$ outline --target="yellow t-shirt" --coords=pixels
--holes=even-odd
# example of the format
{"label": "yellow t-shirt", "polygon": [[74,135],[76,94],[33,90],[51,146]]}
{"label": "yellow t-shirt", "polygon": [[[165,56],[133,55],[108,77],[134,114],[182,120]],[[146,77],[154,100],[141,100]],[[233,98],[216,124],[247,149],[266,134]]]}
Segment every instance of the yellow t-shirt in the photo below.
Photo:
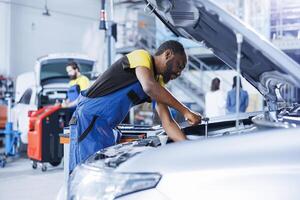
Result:
{"label": "yellow t-shirt", "polygon": [[[130,66],[128,67],[133,68],[135,68],[139,66],[144,67],[145,67],[151,70],[154,75],[154,71],[153,68],[154,64],[151,56],[149,52],[141,49],[142,50],[137,50],[133,51],[130,53],[126,55],[128,59]],[[157,75],[155,78],[155,80],[157,80],[161,86],[165,86],[165,83],[163,82],[163,78],[161,75]]]}
{"label": "yellow t-shirt", "polygon": [[80,89],[80,91],[85,90],[90,86],[90,84],[89,80],[86,76],[82,75],[80,75],[77,79],[73,80],[70,81],[69,84],[70,87],[75,85],[79,85]]}

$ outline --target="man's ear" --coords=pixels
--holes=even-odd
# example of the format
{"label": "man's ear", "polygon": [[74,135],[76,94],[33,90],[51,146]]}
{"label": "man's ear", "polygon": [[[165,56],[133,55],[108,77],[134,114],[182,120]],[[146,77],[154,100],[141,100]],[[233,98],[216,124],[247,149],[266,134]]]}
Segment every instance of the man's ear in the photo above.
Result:
{"label": "man's ear", "polygon": [[168,49],[164,52],[166,60],[168,60],[172,57],[173,53],[170,49]]}

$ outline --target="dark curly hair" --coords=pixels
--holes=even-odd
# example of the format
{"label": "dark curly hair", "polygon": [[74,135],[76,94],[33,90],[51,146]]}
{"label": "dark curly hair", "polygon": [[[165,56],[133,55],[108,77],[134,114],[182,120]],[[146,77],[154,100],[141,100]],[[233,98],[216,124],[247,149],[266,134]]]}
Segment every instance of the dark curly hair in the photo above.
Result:
{"label": "dark curly hair", "polygon": [[78,70],[79,73],[80,71],[80,69],[77,63],[75,62],[70,62],[65,66],[70,66],[73,68],[71,69]]}
{"label": "dark curly hair", "polygon": [[167,50],[169,49],[170,50],[175,54],[178,54],[185,55],[185,51],[183,45],[179,42],[174,40],[171,40],[167,41],[161,44],[158,48],[155,54],[155,56],[161,55],[163,53]]}

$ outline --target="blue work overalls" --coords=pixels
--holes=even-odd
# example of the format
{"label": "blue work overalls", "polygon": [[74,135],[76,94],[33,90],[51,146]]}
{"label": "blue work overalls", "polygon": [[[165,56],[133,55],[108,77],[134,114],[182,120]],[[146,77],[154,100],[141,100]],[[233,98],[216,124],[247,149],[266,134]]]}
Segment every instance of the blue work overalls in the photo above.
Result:
{"label": "blue work overalls", "polygon": [[67,93],[67,97],[70,102],[74,101],[75,100],[76,100],[80,93],[80,86],[76,84],[76,85],[71,86],[68,90]]}
{"label": "blue work overalls", "polygon": [[78,163],[79,164],[83,162],[97,151],[115,144],[118,138],[117,131],[113,129],[123,121],[131,107],[140,103],[145,102],[148,97],[143,90],[139,81],[136,82],[116,91],[104,96],[93,98],[86,97],[85,91],[81,92],[76,110],[70,122],[70,146],[69,169],[71,173]]}
{"label": "blue work overalls", "polygon": [[[67,97],[70,102],[72,102],[76,100],[79,96],[80,92],[80,86],[77,84],[76,84],[72,86],[68,89],[67,93]],[[68,108],[70,112],[70,114],[74,113],[74,112],[76,108],[76,106],[73,106]]]}

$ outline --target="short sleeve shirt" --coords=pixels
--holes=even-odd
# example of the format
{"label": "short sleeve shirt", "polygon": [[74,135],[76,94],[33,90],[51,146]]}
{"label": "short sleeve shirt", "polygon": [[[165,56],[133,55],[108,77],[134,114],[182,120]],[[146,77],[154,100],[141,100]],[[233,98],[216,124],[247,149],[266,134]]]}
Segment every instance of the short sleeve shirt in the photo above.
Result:
{"label": "short sleeve shirt", "polygon": [[109,68],[101,75],[99,76],[95,82],[89,89],[87,93],[87,97],[94,98],[106,95],[124,87],[128,86],[128,85],[138,81],[135,72],[135,67],[145,67],[151,70],[155,79],[160,83],[160,85],[164,86],[163,78],[155,74],[154,60],[150,53],[145,50],[136,50],[124,56],[118,60]]}
{"label": "short sleeve shirt", "polygon": [[80,92],[81,90],[85,90],[89,87],[90,83],[89,80],[86,76],[82,75],[79,76],[79,77],[74,80],[71,80],[69,83],[70,88],[71,86],[78,85],[80,88]]}

